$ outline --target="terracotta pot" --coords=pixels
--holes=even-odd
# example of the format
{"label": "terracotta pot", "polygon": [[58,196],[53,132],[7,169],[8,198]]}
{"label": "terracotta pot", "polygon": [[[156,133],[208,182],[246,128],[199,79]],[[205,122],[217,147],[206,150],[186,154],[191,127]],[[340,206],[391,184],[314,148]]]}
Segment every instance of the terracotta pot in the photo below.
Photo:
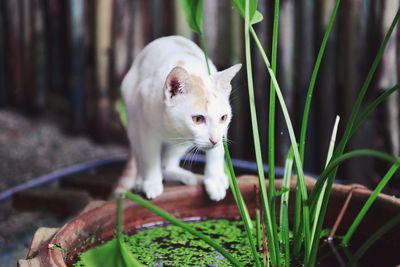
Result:
{"label": "terracotta pot", "polygon": [[[105,203],[93,203],[89,206],[90,210],[82,213],[58,230],[44,231],[40,229],[41,234],[36,234],[29,255],[32,259],[19,261],[19,266],[50,266],[65,267],[76,259],[78,253],[94,245],[89,240],[93,241],[93,235],[98,242],[112,238],[115,226],[116,202],[110,201]],[[153,203],[180,218],[222,218],[235,219],[240,217],[233,196],[229,193],[223,201],[217,203],[210,201],[202,186],[175,186],[167,187],[163,195],[156,199]],[[350,185],[334,185],[325,223],[327,227],[332,227],[350,191],[353,194],[348,208],[338,230],[338,234],[343,233],[343,229],[347,229],[370,194],[371,190]],[[400,213],[400,199],[381,194],[356,232],[362,234],[369,235],[395,215]],[[126,199],[124,206],[124,230],[128,232],[137,226],[145,224],[164,221],[160,218]],[[255,176],[244,176],[238,178],[240,190],[252,215],[256,206],[255,187],[258,183]],[[400,240],[400,227],[397,227],[390,232],[391,239]],[[294,199],[295,186],[292,182],[290,200]],[[307,186],[310,191],[314,183],[313,180],[307,179]],[[281,181],[276,182],[277,189],[281,187]],[[294,210],[290,210],[291,215]]]}

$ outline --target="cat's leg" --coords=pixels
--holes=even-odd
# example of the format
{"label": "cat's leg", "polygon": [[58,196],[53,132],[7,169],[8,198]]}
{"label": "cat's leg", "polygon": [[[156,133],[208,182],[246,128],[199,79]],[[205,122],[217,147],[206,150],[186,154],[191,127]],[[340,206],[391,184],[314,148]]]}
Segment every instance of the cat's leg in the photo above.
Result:
{"label": "cat's leg", "polygon": [[223,145],[221,144],[216,147],[206,152],[205,178],[204,182],[205,188],[211,200],[217,201],[221,200],[225,197],[229,184],[227,176],[224,170],[224,152]]}
{"label": "cat's leg", "polygon": [[183,155],[187,152],[190,146],[166,145],[163,150],[162,157],[163,179],[166,181],[175,181],[180,182],[187,185],[193,185],[199,183],[201,180],[201,175],[198,175],[179,166],[180,160]]}
{"label": "cat's leg", "polygon": [[[142,186],[143,179],[138,170],[139,166],[140,157],[138,157],[136,152],[141,150],[140,143],[140,133],[138,129],[142,129],[139,127],[140,123],[135,117],[129,117],[128,126],[127,131],[130,144],[130,153],[128,161],[122,174],[113,192],[113,196],[117,196],[133,189],[136,191],[142,191]],[[128,110],[129,115],[132,111]],[[131,127],[135,125],[137,127]]]}
{"label": "cat's leg", "polygon": [[153,199],[160,195],[163,191],[162,177],[161,160],[161,149],[162,145],[160,139],[154,138],[149,134],[145,135],[141,135],[140,151],[138,151],[137,157],[141,159],[138,162],[138,176],[142,177],[143,181],[141,185],[141,191],[145,194],[148,199]]}
{"label": "cat's leg", "polygon": [[137,182],[137,170],[136,161],[133,155],[131,154],[128,159],[128,161],[122,174],[118,181],[116,186],[113,192],[113,196],[116,197],[123,193],[129,191],[134,188],[135,182]]}

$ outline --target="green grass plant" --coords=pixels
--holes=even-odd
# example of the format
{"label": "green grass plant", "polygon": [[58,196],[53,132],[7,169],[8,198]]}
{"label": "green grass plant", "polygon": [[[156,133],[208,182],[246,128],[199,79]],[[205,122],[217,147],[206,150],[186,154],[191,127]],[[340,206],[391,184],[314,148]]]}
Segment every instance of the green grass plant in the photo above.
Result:
{"label": "green grass plant", "polygon": [[[386,99],[400,88],[399,83],[375,99],[361,112],[364,99],[389,40],[400,17],[400,11],[398,11],[379,49],[356,100],[350,117],[344,129],[344,133],[336,146],[339,118],[335,121],[327,154],[326,164],[310,194],[307,191],[303,168],[307,139],[307,131],[311,105],[319,70],[340,5],[340,0],[336,0],[312,71],[303,113],[299,142],[296,136],[282,92],[276,77],[277,53],[279,30],[279,0],[274,1],[274,18],[272,38],[271,63],[253,26],[262,20],[263,16],[257,9],[258,0],[231,0],[232,4],[244,19],[244,37],[248,94],[255,155],[258,173],[261,214],[257,210],[255,230],[238,186],[227,143],[224,142],[226,164],[225,168],[229,178],[230,189],[236,201],[244,226],[253,257],[255,266],[292,266],[294,261],[305,266],[315,266],[321,239],[325,235],[322,229],[329,199],[338,168],[345,160],[367,156],[391,162],[393,165],[377,186],[361,210],[342,240],[343,245],[347,245],[356,231],[359,224],[380,193],[400,167],[400,159],[386,153],[369,149],[346,151],[346,147],[350,139],[369,115]],[[261,148],[255,100],[252,67],[252,41],[267,68],[267,74],[271,79],[269,89],[269,124],[268,139],[269,187],[267,191]],[[291,147],[287,155],[282,190],[275,192],[275,137],[276,97],[288,131]],[[243,265],[220,245],[183,222],[135,194],[127,193],[123,196],[140,205],[203,240],[218,251],[235,266]],[[198,34],[205,57],[208,70],[210,72],[202,24],[203,0],[182,0],[181,2],[189,27]],[[298,190],[294,202],[294,223],[292,229],[289,228],[289,202],[289,186],[294,172]],[[400,222],[398,216],[377,232],[356,255],[357,260],[381,234]],[[261,251],[263,235],[262,226],[264,224],[268,253],[268,257],[265,262],[261,261],[262,256]],[[280,198],[279,223],[275,217],[277,198]],[[117,235],[122,231],[119,223]],[[126,116],[121,116],[126,122]],[[119,212],[118,218],[123,215]]]}

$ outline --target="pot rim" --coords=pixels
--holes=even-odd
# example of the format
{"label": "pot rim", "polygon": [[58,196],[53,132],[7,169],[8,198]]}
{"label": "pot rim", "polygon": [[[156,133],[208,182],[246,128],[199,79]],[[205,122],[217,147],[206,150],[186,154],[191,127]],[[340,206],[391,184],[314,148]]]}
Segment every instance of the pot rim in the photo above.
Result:
{"label": "pot rim", "polygon": [[[114,233],[107,228],[113,229],[115,222],[116,200],[111,200],[101,204],[97,203],[96,207],[88,210],[86,209],[80,214],[71,220],[58,230],[38,252],[35,260],[39,260],[42,265],[36,266],[49,266],[66,267],[68,262],[77,254],[77,250],[73,253],[73,246],[77,244],[82,244],[85,238],[97,233],[102,237],[106,237]],[[216,210],[220,212],[225,212],[231,220],[233,215],[233,207],[236,208],[236,217],[238,217],[238,212],[230,191],[227,192],[227,197],[222,201],[217,203],[210,200],[201,185],[189,186],[176,186],[166,187],[165,192],[159,197],[151,202],[152,203],[171,212],[176,216],[182,218],[187,218],[189,213],[185,211],[183,212],[177,209],[177,205],[185,207],[195,207],[202,212],[211,209],[210,218],[214,217]],[[333,197],[344,200],[351,190],[353,194],[354,203],[363,204],[370,195],[372,191],[360,185],[354,184],[346,185],[334,184],[331,197]],[[250,175],[246,175],[238,177],[238,183],[247,204],[250,204],[249,210],[252,215],[255,208],[250,202],[254,197],[254,186],[258,184],[258,177]],[[141,214],[145,217],[152,213],[137,205],[129,200],[125,200],[123,209],[124,215],[124,229],[128,231],[135,225],[132,221],[132,213]],[[400,212],[400,199],[380,193],[374,204],[375,211],[384,205],[385,213],[391,213],[396,214]],[[306,178],[306,184],[309,192],[314,185],[316,180],[310,178]],[[290,191],[293,193],[296,188],[295,180],[292,179]],[[276,189],[282,188],[282,180],[276,180]],[[167,205],[173,202],[180,201],[173,208]],[[146,218],[134,218],[133,221],[146,221]],[[49,244],[57,244],[57,250]],[[349,213],[354,213],[354,210],[349,209]],[[331,199],[329,205],[333,202],[338,202]]]}

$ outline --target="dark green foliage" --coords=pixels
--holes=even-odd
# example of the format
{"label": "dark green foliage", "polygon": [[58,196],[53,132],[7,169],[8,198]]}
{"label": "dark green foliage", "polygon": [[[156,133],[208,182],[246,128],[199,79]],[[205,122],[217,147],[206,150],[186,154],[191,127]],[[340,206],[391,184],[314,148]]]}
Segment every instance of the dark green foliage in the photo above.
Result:
{"label": "dark green foliage", "polygon": [[186,16],[186,20],[191,30],[199,34],[202,34],[203,30],[202,29],[202,19],[203,1],[201,0],[181,0],[181,5],[183,9]]}

